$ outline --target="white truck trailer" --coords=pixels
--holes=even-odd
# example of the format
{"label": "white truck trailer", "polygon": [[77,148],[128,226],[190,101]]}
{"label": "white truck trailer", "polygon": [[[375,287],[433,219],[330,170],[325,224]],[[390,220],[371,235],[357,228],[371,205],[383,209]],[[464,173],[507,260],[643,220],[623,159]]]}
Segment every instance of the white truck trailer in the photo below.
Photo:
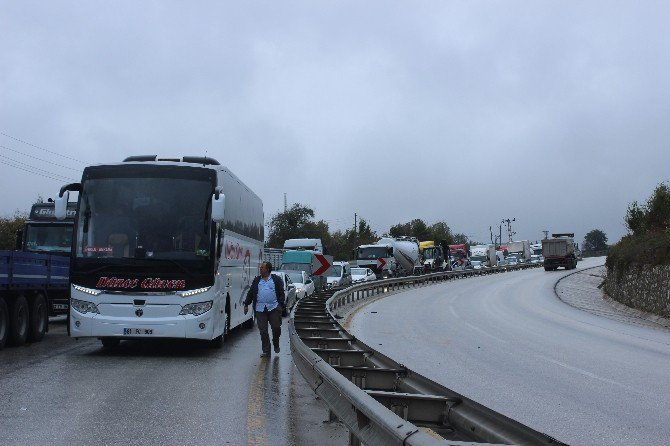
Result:
{"label": "white truck trailer", "polygon": [[523,240],[519,241],[512,241],[507,244],[508,255],[514,255],[518,258],[520,262],[526,262],[530,261],[531,253],[530,244],[528,240]]}
{"label": "white truck trailer", "polygon": [[497,266],[497,259],[495,247],[492,243],[487,245],[475,245],[470,247],[470,261],[481,261],[485,267],[492,267]]}

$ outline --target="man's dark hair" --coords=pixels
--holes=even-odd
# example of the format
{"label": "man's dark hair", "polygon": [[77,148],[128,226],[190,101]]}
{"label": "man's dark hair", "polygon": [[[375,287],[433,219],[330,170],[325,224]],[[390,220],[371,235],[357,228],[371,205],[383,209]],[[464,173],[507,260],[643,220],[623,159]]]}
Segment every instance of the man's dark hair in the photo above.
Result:
{"label": "man's dark hair", "polygon": [[268,261],[264,262],[264,263],[268,271],[268,273],[271,273],[272,271],[272,263]]}

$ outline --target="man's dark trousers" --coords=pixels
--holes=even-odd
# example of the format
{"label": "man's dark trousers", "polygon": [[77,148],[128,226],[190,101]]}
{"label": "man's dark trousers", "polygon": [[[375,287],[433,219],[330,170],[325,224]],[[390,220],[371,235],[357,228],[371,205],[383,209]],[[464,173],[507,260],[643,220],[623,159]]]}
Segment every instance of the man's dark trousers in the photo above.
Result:
{"label": "man's dark trousers", "polygon": [[268,330],[268,323],[270,324],[272,331],[272,342],[275,347],[279,347],[279,340],[281,333],[282,311],[281,306],[277,306],[273,311],[256,312],[255,314],[262,342],[262,350],[264,354],[270,354],[271,347]]}

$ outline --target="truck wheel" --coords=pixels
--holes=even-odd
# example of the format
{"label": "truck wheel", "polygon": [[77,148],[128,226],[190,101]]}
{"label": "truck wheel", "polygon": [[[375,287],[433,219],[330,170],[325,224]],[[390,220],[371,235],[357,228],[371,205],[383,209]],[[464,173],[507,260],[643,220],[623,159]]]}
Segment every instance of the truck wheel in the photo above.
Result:
{"label": "truck wheel", "polygon": [[49,322],[49,318],[47,306],[47,301],[42,294],[38,294],[30,300],[30,322],[28,326],[28,340],[35,342],[41,341],[47,331],[47,325]]}
{"label": "truck wheel", "polygon": [[26,298],[21,294],[14,302],[10,310],[9,340],[11,344],[17,346],[22,345],[27,341],[29,322],[29,307]]}
{"label": "truck wheel", "polygon": [[4,346],[8,338],[9,326],[9,314],[8,307],[4,299],[0,297],[0,351]]}
{"label": "truck wheel", "polygon": [[29,326],[28,339],[35,342],[41,341],[46,332],[48,321],[47,303],[45,297],[41,294],[36,294],[31,300],[30,311]]}

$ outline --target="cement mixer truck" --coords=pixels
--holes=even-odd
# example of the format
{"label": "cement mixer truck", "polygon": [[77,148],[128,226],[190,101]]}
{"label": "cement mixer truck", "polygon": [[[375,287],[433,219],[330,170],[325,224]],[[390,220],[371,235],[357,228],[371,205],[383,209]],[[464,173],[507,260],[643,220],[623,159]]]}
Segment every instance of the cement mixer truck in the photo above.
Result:
{"label": "cement mixer truck", "polygon": [[354,258],[358,267],[370,268],[376,274],[378,278],[383,278],[423,273],[424,269],[420,262],[419,247],[418,241],[413,237],[399,237],[395,238],[387,237],[383,237],[374,244],[368,245],[362,245],[356,248],[353,253]]}

